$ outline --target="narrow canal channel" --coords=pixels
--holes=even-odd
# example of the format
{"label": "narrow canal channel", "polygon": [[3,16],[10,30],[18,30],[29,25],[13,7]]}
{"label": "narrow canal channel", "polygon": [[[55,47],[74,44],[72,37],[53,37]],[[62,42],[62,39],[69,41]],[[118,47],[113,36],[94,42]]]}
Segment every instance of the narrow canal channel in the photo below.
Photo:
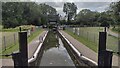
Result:
{"label": "narrow canal channel", "polygon": [[45,46],[43,50],[43,54],[41,58],[41,60],[39,64],[39,66],[75,66],[73,61],[72,60],[65,47],[64,46],[64,45],[61,39],[57,34],[58,33],[54,32],[52,31],[53,30],[49,31],[48,35],[44,44],[44,46]]}

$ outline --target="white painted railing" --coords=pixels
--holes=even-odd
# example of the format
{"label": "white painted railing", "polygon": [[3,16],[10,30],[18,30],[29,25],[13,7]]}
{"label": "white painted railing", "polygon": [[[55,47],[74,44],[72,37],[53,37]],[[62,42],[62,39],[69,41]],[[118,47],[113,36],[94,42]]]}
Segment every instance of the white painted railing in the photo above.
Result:
{"label": "white painted railing", "polygon": [[69,40],[59,31],[59,32],[62,36],[72,48],[77,54],[78,56],[87,60],[91,62],[97,66],[98,65],[97,62],[94,61],[82,55],[73,45],[74,44],[71,44]]}
{"label": "white painted railing", "polygon": [[33,56],[33,58],[32,56],[29,60],[28,58],[28,63],[35,61],[41,48],[44,41],[48,33],[48,31],[47,31],[43,38],[43,42],[40,43]]}

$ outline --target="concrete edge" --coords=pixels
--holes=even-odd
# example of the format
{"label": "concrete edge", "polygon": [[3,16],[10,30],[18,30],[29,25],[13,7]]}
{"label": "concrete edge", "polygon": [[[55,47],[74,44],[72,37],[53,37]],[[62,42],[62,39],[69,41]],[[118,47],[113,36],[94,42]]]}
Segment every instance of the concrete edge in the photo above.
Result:
{"label": "concrete edge", "polygon": [[47,30],[43,38],[43,42],[39,44],[38,48],[37,49],[34,53],[32,57],[29,59],[28,58],[28,63],[30,63],[36,60],[37,57],[42,45],[48,33],[48,32]]}
{"label": "concrete edge", "polygon": [[78,54],[80,58],[81,57],[91,62],[97,66],[98,65],[97,62],[94,61],[82,55],[73,45],[60,31],[59,32],[67,42],[73,49],[77,54],[77,56]]}

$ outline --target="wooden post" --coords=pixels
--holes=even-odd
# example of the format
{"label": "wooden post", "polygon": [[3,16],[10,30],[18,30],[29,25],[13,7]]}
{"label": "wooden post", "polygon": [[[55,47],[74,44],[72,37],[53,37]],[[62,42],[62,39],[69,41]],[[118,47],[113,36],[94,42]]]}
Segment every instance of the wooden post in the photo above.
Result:
{"label": "wooden post", "polygon": [[100,32],[99,35],[99,52],[105,50],[106,50],[106,40],[107,36],[106,38],[107,34],[106,32]]}
{"label": "wooden post", "polygon": [[19,27],[20,33],[22,31],[21,27]]}
{"label": "wooden post", "polygon": [[22,68],[21,65],[22,67],[21,55],[19,52],[18,53],[14,53],[10,54],[12,55],[12,58],[14,62],[14,68]]}
{"label": "wooden post", "polygon": [[87,40],[89,40],[88,36],[89,34],[89,32],[87,32]]}
{"label": "wooden post", "polygon": [[99,35],[99,42],[98,55],[98,66],[99,68],[104,67],[104,55],[103,51],[107,50],[106,49],[106,34],[108,33],[104,32],[100,32]]}
{"label": "wooden post", "polygon": [[98,57],[98,68],[111,68],[112,66],[112,60],[113,52],[111,51],[106,50],[106,39],[107,33],[105,32],[100,32],[99,35],[99,44]]}
{"label": "wooden post", "polygon": [[3,39],[4,43],[4,50],[6,50],[6,39],[4,35]]}
{"label": "wooden post", "polygon": [[21,58],[20,58],[22,62],[22,66],[28,66],[28,55],[27,42],[27,32],[19,32],[19,51],[20,49]]}
{"label": "wooden post", "polygon": [[14,33],[13,38],[14,36],[14,44],[16,44],[16,35]]}

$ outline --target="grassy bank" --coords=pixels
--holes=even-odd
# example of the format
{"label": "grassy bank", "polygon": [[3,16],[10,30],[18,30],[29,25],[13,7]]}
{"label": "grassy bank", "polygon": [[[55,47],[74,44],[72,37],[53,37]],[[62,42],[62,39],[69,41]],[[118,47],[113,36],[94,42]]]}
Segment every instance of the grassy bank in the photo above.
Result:
{"label": "grassy bank", "polygon": [[0,32],[19,32],[21,30],[18,28],[22,27],[21,28],[22,31],[29,30],[33,27],[34,28],[36,26],[30,25],[24,25],[20,26],[13,28],[2,28],[2,26],[0,26],[2,29],[0,29]]}
{"label": "grassy bank", "polygon": [[116,33],[119,33],[120,35],[120,27],[115,27],[117,28],[112,28],[111,30]]}
{"label": "grassy bank", "polygon": [[89,41],[85,38],[84,37],[80,37],[71,32],[70,32],[66,30],[64,31],[66,32],[70,35],[76,39],[80,42],[82,43],[94,51],[97,52],[98,51],[97,47],[98,49],[97,44],[94,43],[90,41]]}
{"label": "grassy bank", "polygon": [[[6,51],[2,51],[2,54],[11,54],[13,52],[18,51],[19,47],[19,43],[17,41],[16,45],[13,45],[5,50]],[[28,43],[29,43],[36,37],[44,30],[42,29],[38,29],[29,37],[28,38]],[[3,58],[7,58],[6,57],[3,57]],[[8,58],[9,58],[11,57],[7,57]]]}
{"label": "grassy bank", "polygon": [[[69,28],[64,31],[66,32],[79,41],[94,51],[97,52],[98,48],[99,38],[99,32],[103,32],[104,27],[103,29],[103,27],[98,28],[100,27],[80,27],[80,31],[79,29],[80,33],[79,37],[76,32],[74,35],[73,30],[74,29]],[[113,51],[117,52],[118,50],[118,38],[113,37],[115,36],[107,35],[107,41],[106,46],[107,44],[107,49],[113,50]]]}

